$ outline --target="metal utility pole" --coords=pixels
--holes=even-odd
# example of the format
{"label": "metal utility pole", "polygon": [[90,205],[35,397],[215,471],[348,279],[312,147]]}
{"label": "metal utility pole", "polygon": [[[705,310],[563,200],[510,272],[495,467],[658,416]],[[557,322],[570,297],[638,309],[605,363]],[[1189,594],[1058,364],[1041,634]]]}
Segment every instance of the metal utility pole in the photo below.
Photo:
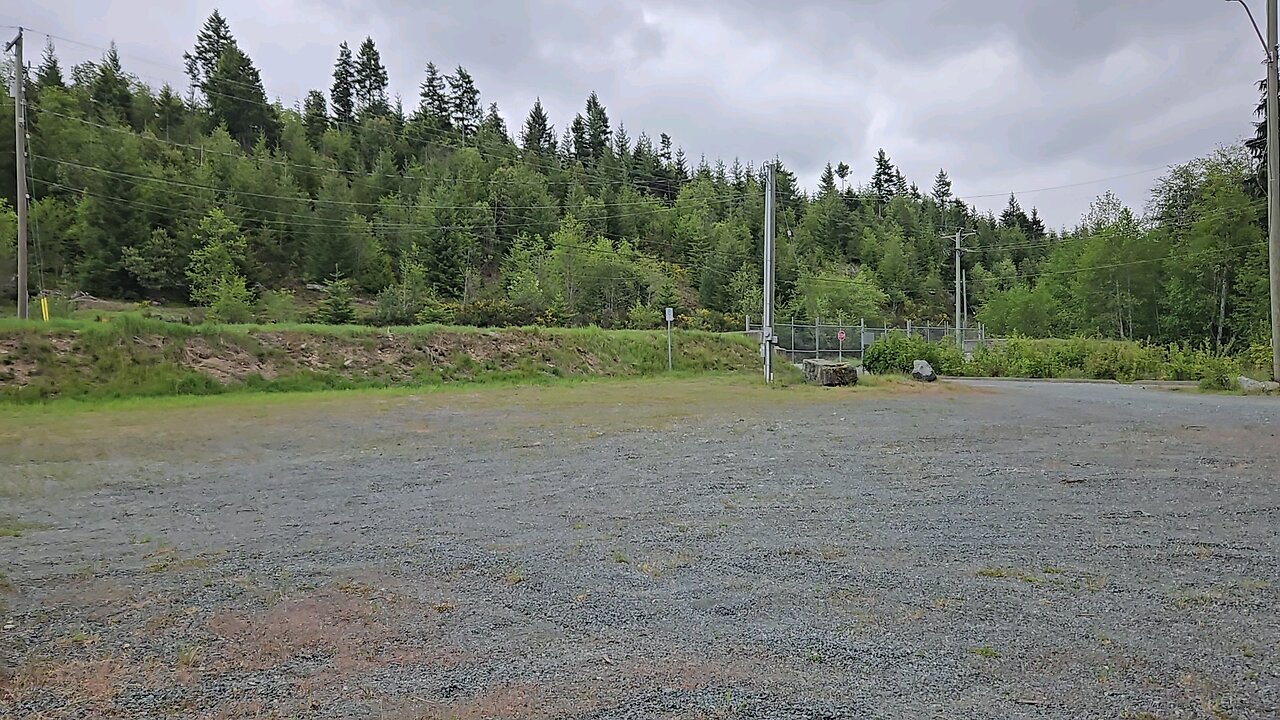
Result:
{"label": "metal utility pole", "polygon": [[761,344],[764,367],[764,378],[767,383],[772,382],[772,356],[774,277],[775,183],[775,167],[770,163],[765,166],[766,173],[765,184],[764,252],[763,307]]}
{"label": "metal utility pole", "polygon": [[961,246],[962,229],[957,229],[955,237],[954,255],[955,257],[955,322],[957,343],[963,351],[963,336],[961,328]]}
{"label": "metal utility pole", "polygon": [[1277,96],[1280,91],[1280,82],[1277,77],[1277,37],[1279,20],[1276,0],[1267,0],[1267,145],[1269,252],[1271,335],[1273,359],[1272,378],[1280,381],[1280,136],[1280,119]]}
{"label": "metal utility pole", "polygon": [[1266,101],[1269,265],[1270,307],[1272,358],[1272,377],[1280,382],[1280,136],[1280,103],[1277,99],[1280,83],[1277,77],[1278,29],[1278,0],[1267,0],[1267,32],[1265,40],[1245,0],[1226,0],[1230,2],[1238,2],[1244,9],[1265,51],[1267,68]]}
{"label": "metal utility pole", "polygon": [[12,49],[15,55],[15,122],[17,194],[17,314],[20,319],[28,319],[27,215],[26,156],[25,91],[25,67],[23,57],[23,31],[19,27],[17,36],[5,46],[6,52]]}

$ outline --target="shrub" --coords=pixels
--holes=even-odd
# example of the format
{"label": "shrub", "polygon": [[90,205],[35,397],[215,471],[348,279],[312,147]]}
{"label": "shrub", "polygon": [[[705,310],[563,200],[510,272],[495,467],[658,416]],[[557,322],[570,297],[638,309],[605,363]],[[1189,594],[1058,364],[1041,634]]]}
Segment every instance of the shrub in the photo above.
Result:
{"label": "shrub", "polygon": [[336,274],[331,279],[327,287],[325,296],[320,303],[315,313],[316,321],[324,324],[341,325],[354,324],[356,317],[350,281]]}
{"label": "shrub", "polygon": [[216,284],[213,289],[212,301],[207,314],[207,319],[215,322],[226,323],[245,323],[252,320],[252,293],[245,287],[245,278],[237,276],[228,279],[224,279]]}
{"label": "shrub", "polygon": [[454,321],[459,324],[480,327],[507,327],[533,324],[534,314],[529,309],[513,304],[505,298],[480,298],[458,308]]}
{"label": "shrub", "polygon": [[633,329],[657,329],[665,326],[664,314],[663,310],[649,305],[645,305],[637,301],[628,311],[627,326]]}
{"label": "shrub", "polygon": [[909,337],[902,333],[892,332],[878,339],[864,350],[863,365],[873,373],[909,373],[913,368],[914,361],[918,359],[925,360],[933,366],[936,372],[953,375],[963,373],[965,364],[962,353],[958,347],[948,342],[931,343],[919,337]]}
{"label": "shrub", "polygon": [[294,292],[286,289],[264,291],[260,294],[258,304],[258,318],[262,321],[268,323],[287,323],[296,322],[301,316]]}

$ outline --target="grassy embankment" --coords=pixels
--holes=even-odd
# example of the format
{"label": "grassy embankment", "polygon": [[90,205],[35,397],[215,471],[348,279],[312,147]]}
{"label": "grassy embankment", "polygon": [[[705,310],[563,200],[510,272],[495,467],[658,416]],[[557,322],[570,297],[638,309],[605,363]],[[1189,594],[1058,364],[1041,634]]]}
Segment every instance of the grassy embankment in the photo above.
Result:
{"label": "grassy embankment", "polygon": [[[516,384],[561,382],[600,377],[618,378],[668,375],[666,337],[661,331],[535,328],[486,329],[434,326],[391,328],[308,325],[182,325],[123,313],[106,322],[55,320],[49,324],[0,320],[0,402],[37,402],[55,399],[93,400],[182,395],[209,395],[240,392],[289,392],[363,388],[426,387],[456,384]],[[747,336],[678,330],[675,335],[674,375],[755,371],[758,367],[758,346]]]}

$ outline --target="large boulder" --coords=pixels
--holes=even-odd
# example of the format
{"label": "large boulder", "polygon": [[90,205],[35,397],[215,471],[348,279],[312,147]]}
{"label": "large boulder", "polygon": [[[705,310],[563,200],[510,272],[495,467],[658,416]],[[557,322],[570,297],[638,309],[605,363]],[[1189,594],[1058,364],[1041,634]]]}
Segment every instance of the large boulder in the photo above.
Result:
{"label": "large boulder", "polygon": [[1273,381],[1260,381],[1254,380],[1245,376],[1239,376],[1236,381],[1239,388],[1247,393],[1266,393],[1277,392],[1280,388],[1280,383]]}
{"label": "large boulder", "polygon": [[805,359],[802,364],[806,382],[827,386],[837,386],[856,385],[858,378],[857,369],[849,363],[820,359]]}
{"label": "large boulder", "polygon": [[937,376],[930,364],[924,360],[916,359],[913,364],[912,377],[920,381],[931,382],[937,380]]}

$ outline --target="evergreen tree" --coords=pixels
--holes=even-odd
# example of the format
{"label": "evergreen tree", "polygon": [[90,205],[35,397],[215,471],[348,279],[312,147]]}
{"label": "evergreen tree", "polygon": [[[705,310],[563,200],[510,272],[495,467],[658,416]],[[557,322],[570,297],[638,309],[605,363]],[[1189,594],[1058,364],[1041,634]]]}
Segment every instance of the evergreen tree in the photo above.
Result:
{"label": "evergreen tree", "polygon": [[245,149],[252,147],[259,137],[264,137],[273,145],[278,137],[278,122],[273,108],[268,105],[259,72],[247,56],[233,43],[224,50],[213,73],[205,80],[206,92],[209,96],[210,117],[216,123],[224,125],[233,138],[239,141]]}
{"label": "evergreen tree", "polygon": [[235,45],[235,41],[231,34],[229,24],[216,8],[206,20],[197,37],[193,51],[184,53],[187,74],[190,79],[192,87],[205,95],[206,102],[211,101],[210,94],[209,80],[216,70],[225,50]]}
{"label": "evergreen tree", "polygon": [[489,104],[488,110],[481,125],[480,132],[486,135],[500,140],[504,143],[510,143],[510,138],[508,130],[505,122],[501,116],[496,102]]}
{"label": "evergreen tree", "polygon": [[590,148],[590,142],[588,138],[587,128],[587,124],[581,114],[576,114],[569,128],[572,134],[572,157],[580,161],[585,162],[591,159]]}
{"label": "evergreen tree", "polygon": [[835,169],[835,174],[841,181],[842,186],[847,185],[847,180],[851,173],[851,168],[846,162],[840,162]]}
{"label": "evergreen tree", "polygon": [[366,37],[359,47],[356,59],[352,84],[355,111],[362,117],[377,116],[385,116],[389,111],[387,94],[388,82],[388,74],[380,59],[380,55],[371,37]]}
{"label": "evergreen tree", "polygon": [[132,100],[128,78],[123,71],[115,43],[112,42],[102,61],[97,67],[97,73],[93,80],[90,95],[100,117],[104,119],[124,122],[128,120],[129,110]]}
{"label": "evergreen tree", "polygon": [[172,129],[180,126],[186,114],[186,108],[181,99],[174,91],[172,87],[166,84],[162,88],[155,101],[155,115],[160,128],[168,135]]}
{"label": "evergreen tree", "polygon": [[351,52],[345,40],[339,47],[339,54],[335,66],[330,94],[330,103],[335,121],[340,125],[346,125],[354,122],[354,66]]}
{"label": "evergreen tree", "polygon": [[831,163],[826,163],[819,182],[819,197],[828,197],[836,194],[837,190],[835,182],[835,174]]}
{"label": "evergreen tree", "polygon": [[47,38],[41,61],[36,73],[36,84],[38,88],[66,88],[61,68],[55,53],[55,49],[51,38]]}
{"label": "evergreen tree", "polygon": [[592,91],[589,96],[586,103],[585,134],[586,147],[585,154],[594,161],[598,161],[606,156],[610,148],[611,138],[611,132],[608,116],[596,93]]}
{"label": "evergreen tree", "polygon": [[452,75],[445,77],[449,87],[450,120],[453,127],[466,139],[475,135],[482,119],[482,112],[479,92],[471,76],[460,64]]}
{"label": "evergreen tree", "polygon": [[446,87],[445,80],[433,62],[426,65],[425,77],[420,87],[419,106],[414,120],[423,127],[429,130],[443,131],[451,128],[452,106]]}
{"label": "evergreen tree", "polygon": [[317,90],[312,90],[307,93],[304,101],[302,122],[305,128],[306,137],[313,147],[318,149],[324,134],[328,128],[329,123],[326,102],[324,94]]}
{"label": "evergreen tree", "polygon": [[549,123],[549,119],[538,97],[537,98],[525,121],[520,137],[521,147],[528,152],[540,156],[547,156],[554,151],[555,144],[554,127]]}
{"label": "evergreen tree", "polygon": [[880,148],[875,158],[875,167],[871,181],[872,191],[877,200],[879,207],[883,208],[893,198],[896,188],[897,172],[883,148]]}
{"label": "evergreen tree", "polygon": [[935,178],[931,196],[940,208],[945,208],[948,201],[950,200],[952,191],[952,184],[945,170],[940,168]]}

